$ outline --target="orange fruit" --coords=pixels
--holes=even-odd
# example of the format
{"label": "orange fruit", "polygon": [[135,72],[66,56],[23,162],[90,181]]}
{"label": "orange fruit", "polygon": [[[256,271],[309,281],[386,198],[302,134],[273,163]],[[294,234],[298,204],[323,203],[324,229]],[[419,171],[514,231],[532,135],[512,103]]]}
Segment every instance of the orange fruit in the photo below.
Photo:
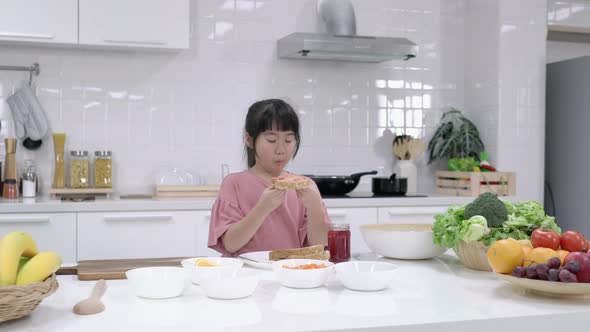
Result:
{"label": "orange fruit", "polygon": [[518,242],[512,239],[505,239],[497,241],[490,246],[487,252],[488,261],[493,270],[498,273],[511,273],[514,268],[518,266],[522,266],[524,257],[525,257],[523,249]]}
{"label": "orange fruit", "polygon": [[533,248],[529,247],[522,247],[522,249],[524,253],[525,259],[526,257],[527,255],[528,257],[529,252],[533,250]]}
{"label": "orange fruit", "polygon": [[546,264],[550,258],[559,256],[555,250],[548,248],[538,247],[532,249],[525,257],[523,266],[527,267],[532,265],[541,264]]}
{"label": "orange fruit", "polygon": [[555,252],[557,253],[557,257],[560,259],[562,267],[563,266],[565,265],[564,262],[566,257],[570,252],[566,250],[560,249],[559,249]]}

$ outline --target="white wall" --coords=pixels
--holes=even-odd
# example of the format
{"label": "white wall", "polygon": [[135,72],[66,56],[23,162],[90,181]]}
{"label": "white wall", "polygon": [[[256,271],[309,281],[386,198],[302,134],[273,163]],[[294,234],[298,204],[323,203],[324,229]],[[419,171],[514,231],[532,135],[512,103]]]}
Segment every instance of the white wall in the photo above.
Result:
{"label": "white wall", "polygon": [[[344,174],[381,168],[392,169],[391,132],[430,137],[444,107],[462,104],[462,93],[456,82],[457,56],[462,53],[442,32],[458,28],[449,18],[457,1],[429,0],[353,0],[356,10],[358,35],[405,36],[419,44],[421,54],[411,62],[395,61],[377,64],[296,61],[276,60],[276,39],[295,31],[313,31],[318,28],[315,16],[315,0],[235,0],[200,0],[192,2],[193,30],[191,50],[178,53],[158,53],[2,46],[0,50],[0,65],[28,65],[36,61],[41,64],[42,73],[37,82],[37,91],[55,131],[66,131],[68,149],[111,149],[114,155],[116,188],[121,192],[148,192],[157,170],[177,166],[196,173],[207,183],[220,182],[220,163],[228,163],[232,171],[243,170],[242,147],[242,127],[247,107],[256,100],[274,97],[287,98],[299,112],[303,125],[303,147],[290,169],[299,173]],[[52,170],[52,143],[46,139],[40,152],[30,153],[19,146],[19,159],[34,158],[39,165],[47,188]],[[0,99],[4,99],[26,81],[26,73],[0,72]],[[424,159],[419,161],[420,170],[419,190],[432,192],[432,167],[426,168]],[[3,101],[0,105],[0,119],[10,120],[10,111]],[[370,190],[370,178],[365,178],[360,190]]]}
{"label": "white wall", "polygon": [[469,0],[466,9],[466,39],[465,48],[468,59],[465,71],[466,83],[465,104],[480,129],[492,162],[502,171],[513,171],[517,173],[517,196],[522,199],[543,201],[544,179],[545,72],[546,24],[547,9],[545,1],[531,0],[516,1],[504,0]]}

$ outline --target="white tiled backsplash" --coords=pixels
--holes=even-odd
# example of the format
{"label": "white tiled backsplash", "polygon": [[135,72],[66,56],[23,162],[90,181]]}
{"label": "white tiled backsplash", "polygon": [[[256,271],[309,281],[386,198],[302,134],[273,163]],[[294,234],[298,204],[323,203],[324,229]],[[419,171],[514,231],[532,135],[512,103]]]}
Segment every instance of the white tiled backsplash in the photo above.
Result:
{"label": "white tiled backsplash", "polygon": [[[449,56],[444,64],[442,54],[461,53],[440,41],[455,38],[442,33],[453,28],[453,4],[460,1],[424,0],[354,0],[358,35],[405,36],[420,45],[419,57],[410,61],[394,61],[377,64],[283,60],[276,59],[276,39],[296,31],[317,31],[319,27],[315,15],[315,1],[271,0],[200,0],[191,2],[193,27],[190,50],[177,53],[165,53],[0,46],[0,63],[6,65],[28,65],[39,61],[42,71],[36,82],[38,94],[47,114],[54,132],[67,132],[67,149],[113,150],[116,188],[121,192],[148,192],[159,170],[177,167],[198,174],[202,183],[218,183],[221,177],[220,164],[228,163],[232,172],[244,169],[242,129],[247,108],[253,101],[269,98],[285,98],[297,109],[302,122],[302,148],[289,168],[297,173],[342,174],[381,169],[386,173],[391,170],[394,160],[391,147],[394,133],[405,133],[420,137],[431,135],[443,108],[462,104],[462,93],[457,93],[457,57]],[[52,170],[52,143],[46,138],[40,151],[30,152],[19,146],[19,161],[32,157],[40,167],[45,189],[49,186]],[[26,73],[0,72],[0,98],[4,99],[29,79]],[[427,168],[424,156],[418,162],[420,191],[433,192],[432,168]],[[3,101],[0,105],[0,119],[10,119],[10,111]],[[370,178],[366,177],[358,190],[370,190]]]}

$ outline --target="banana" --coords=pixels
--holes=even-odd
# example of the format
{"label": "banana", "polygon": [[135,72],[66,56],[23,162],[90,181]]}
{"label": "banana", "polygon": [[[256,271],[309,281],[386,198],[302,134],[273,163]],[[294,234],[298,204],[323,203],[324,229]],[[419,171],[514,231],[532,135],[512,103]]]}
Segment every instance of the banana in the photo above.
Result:
{"label": "banana", "polygon": [[41,282],[54,273],[61,266],[62,262],[61,257],[54,252],[43,252],[36,255],[27,262],[18,273],[16,280],[16,286],[25,285],[36,282]]}
{"label": "banana", "polygon": [[[20,271],[23,266],[24,266],[24,264],[30,260],[30,258],[24,257],[21,256],[19,261],[18,270],[16,271]],[[18,275],[18,272],[17,273]]]}
{"label": "banana", "polygon": [[3,237],[0,244],[0,286],[9,285],[14,285],[16,281],[16,277],[21,256],[30,258],[38,254],[37,246],[30,235],[23,232],[11,232]]}

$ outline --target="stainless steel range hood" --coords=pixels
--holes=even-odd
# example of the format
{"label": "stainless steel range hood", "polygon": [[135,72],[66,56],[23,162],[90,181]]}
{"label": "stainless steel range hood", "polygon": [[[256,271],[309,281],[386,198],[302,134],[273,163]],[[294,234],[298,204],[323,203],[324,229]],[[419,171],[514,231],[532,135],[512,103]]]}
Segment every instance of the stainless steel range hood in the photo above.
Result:
{"label": "stainless steel range hood", "polygon": [[277,41],[278,58],[300,59],[369,62],[380,62],[398,59],[407,60],[417,56],[418,48],[416,44],[405,38],[365,36],[356,35],[356,26],[354,10],[349,0],[318,0],[317,11],[321,19],[325,22],[327,33],[294,32]]}

